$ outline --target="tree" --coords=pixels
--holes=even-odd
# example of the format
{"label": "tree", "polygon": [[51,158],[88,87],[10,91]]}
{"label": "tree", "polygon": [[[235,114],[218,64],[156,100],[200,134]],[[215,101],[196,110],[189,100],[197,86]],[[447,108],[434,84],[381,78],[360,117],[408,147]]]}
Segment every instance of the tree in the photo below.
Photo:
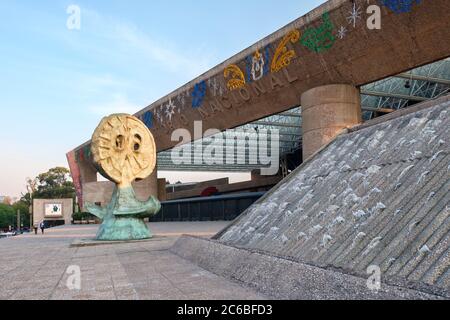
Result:
{"label": "tree", "polygon": [[25,227],[29,227],[30,225],[30,221],[29,206],[26,202],[22,201],[18,201],[12,205],[13,210],[16,215],[18,210],[20,211],[20,217],[21,225],[23,225]]}
{"label": "tree", "polygon": [[29,206],[33,205],[32,204],[32,199],[31,195],[34,195],[37,189],[38,182],[39,184],[38,178],[30,179],[32,178],[27,178],[26,181],[26,188],[28,192],[26,194],[22,194],[20,201],[24,202]]}
{"label": "tree", "polygon": [[14,212],[17,213],[17,209],[20,209],[21,215],[21,220],[24,227],[29,226],[30,222],[29,208],[32,204],[32,199],[69,199],[67,198],[75,199],[75,189],[72,181],[70,181],[70,173],[68,169],[63,167],[55,167],[44,173],[39,174],[36,178],[33,179],[27,178],[27,188],[28,192],[26,194],[22,194],[20,201],[14,205]]}
{"label": "tree", "polygon": [[13,204],[15,205],[0,204],[0,229],[6,230],[10,225],[14,229],[18,229],[17,222],[17,212],[20,211],[20,219],[22,227],[29,227],[30,223],[30,216],[28,206],[25,202],[20,201]]}
{"label": "tree", "polygon": [[[33,198],[44,199],[56,199],[71,198],[75,198],[75,189],[72,181],[70,181],[70,172],[67,168],[61,167],[56,167],[51,169],[47,172],[39,174],[36,179],[38,181],[36,190],[33,194]],[[29,197],[29,193],[27,198],[26,194],[22,199],[26,201]]]}
{"label": "tree", "polygon": [[0,229],[6,229],[10,226],[15,226],[16,222],[16,215],[12,206],[4,204],[0,204]]}

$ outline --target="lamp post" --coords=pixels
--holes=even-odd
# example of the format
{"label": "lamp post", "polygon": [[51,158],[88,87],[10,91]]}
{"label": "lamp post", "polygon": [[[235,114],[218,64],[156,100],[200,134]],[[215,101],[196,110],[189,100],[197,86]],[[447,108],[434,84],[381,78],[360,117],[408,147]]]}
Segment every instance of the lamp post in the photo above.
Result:
{"label": "lamp post", "polygon": [[21,232],[21,224],[20,219],[21,221],[20,217],[21,219],[20,214],[20,209],[18,209],[17,212],[17,223],[16,230],[18,233],[19,235]]}
{"label": "lamp post", "polygon": [[34,229],[33,228],[34,223],[33,208],[33,193],[35,192],[36,188],[36,184],[37,184],[36,180],[30,179],[32,178],[27,178],[27,190],[30,195],[30,204],[29,208],[30,220],[30,230]]}

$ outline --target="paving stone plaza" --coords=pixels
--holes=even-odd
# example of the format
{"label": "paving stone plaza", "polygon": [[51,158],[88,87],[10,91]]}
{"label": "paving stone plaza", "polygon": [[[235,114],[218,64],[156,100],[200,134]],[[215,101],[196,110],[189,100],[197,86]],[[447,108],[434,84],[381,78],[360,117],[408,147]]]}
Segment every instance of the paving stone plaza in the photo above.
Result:
{"label": "paving stone plaza", "polygon": [[[70,247],[78,239],[93,238],[98,226],[89,225],[67,226],[46,230],[45,234],[31,234],[0,240],[0,270],[0,299],[25,300],[119,300],[162,300],[243,299],[263,299],[264,297],[238,284],[217,276],[167,251],[181,234],[210,237],[228,224],[225,222],[190,222],[186,223],[158,223],[149,225],[155,235],[154,239],[146,242],[82,247]],[[70,290],[67,285],[69,266],[79,266],[81,271],[81,290]]]}

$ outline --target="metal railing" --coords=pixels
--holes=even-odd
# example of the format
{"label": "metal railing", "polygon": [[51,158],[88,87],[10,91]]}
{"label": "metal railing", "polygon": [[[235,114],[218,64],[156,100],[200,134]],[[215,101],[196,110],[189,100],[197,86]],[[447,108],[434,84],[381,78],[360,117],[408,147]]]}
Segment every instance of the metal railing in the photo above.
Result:
{"label": "metal railing", "polygon": [[151,218],[151,222],[178,221],[229,221],[234,219],[242,213],[255,202],[265,194],[265,192],[252,192],[248,193],[243,193],[217,196],[193,198],[177,200],[162,202],[162,207],[160,212],[155,216]]}

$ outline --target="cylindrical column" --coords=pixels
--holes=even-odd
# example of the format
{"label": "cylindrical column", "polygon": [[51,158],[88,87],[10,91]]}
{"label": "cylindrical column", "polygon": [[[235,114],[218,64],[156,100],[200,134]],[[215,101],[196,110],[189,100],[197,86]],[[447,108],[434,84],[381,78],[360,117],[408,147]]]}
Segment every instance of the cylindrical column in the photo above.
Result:
{"label": "cylindrical column", "polygon": [[328,85],[314,88],[304,93],[301,98],[302,114],[303,124],[302,122],[303,140],[303,159],[305,160],[311,156],[324,145],[334,138],[342,129],[353,126],[362,122],[360,93],[358,89],[350,85],[339,85]]}

